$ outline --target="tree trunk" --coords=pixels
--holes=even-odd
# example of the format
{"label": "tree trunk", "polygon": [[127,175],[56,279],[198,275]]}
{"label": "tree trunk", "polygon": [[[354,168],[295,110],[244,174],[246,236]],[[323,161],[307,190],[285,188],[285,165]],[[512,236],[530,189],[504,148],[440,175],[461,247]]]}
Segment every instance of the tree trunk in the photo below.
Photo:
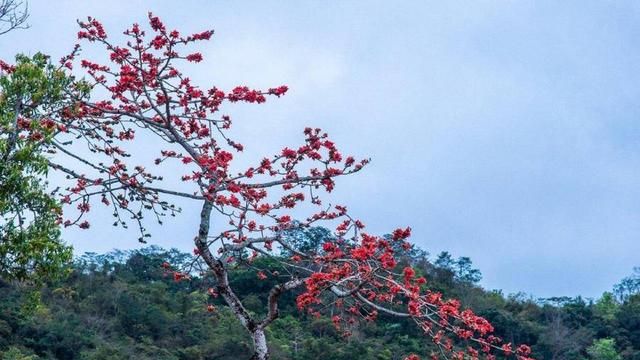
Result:
{"label": "tree trunk", "polygon": [[216,259],[211,252],[207,243],[207,239],[209,232],[210,218],[213,207],[212,203],[208,201],[204,201],[200,216],[200,222],[198,234],[195,240],[196,246],[205,262],[212,271],[218,283],[217,288],[218,292],[229,306],[238,320],[248,331],[252,337],[254,348],[254,353],[249,360],[269,360],[269,355],[264,328],[269,322],[277,317],[277,304],[275,302],[281,291],[279,287],[277,291],[270,293],[270,316],[264,324],[257,324],[249,313],[244,307],[241,301],[233,291],[229,283],[227,270],[221,259]]}
{"label": "tree trunk", "polygon": [[254,347],[254,353],[250,360],[269,360],[269,355],[266,338],[265,334],[263,329],[256,329],[252,334],[253,343]]}

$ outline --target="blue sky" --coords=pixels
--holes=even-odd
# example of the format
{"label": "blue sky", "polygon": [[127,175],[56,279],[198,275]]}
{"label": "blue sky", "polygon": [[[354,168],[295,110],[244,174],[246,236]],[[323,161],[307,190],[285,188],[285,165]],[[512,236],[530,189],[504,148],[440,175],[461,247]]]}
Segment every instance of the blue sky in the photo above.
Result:
{"label": "blue sky", "polygon": [[[366,222],[370,232],[384,233],[400,225],[414,228],[414,242],[434,254],[442,250],[471,257],[484,274],[482,285],[510,292],[522,291],[538,296],[567,295],[598,296],[640,264],[640,70],[640,7],[632,2],[479,1],[469,2],[310,1],[248,2],[220,1],[31,1],[31,29],[11,33],[0,38],[0,58],[11,58],[15,52],[44,52],[58,58],[71,48],[76,39],[76,19],[92,15],[102,20],[110,33],[116,34],[133,22],[144,22],[149,9],[162,17],[167,25],[187,32],[215,28],[214,40],[202,48],[206,61],[189,72],[200,84],[230,88],[240,83],[259,88],[288,83],[292,91],[284,98],[259,106],[228,107],[236,122],[235,137],[245,143],[249,155],[267,154],[299,141],[301,129],[309,125],[323,127],[349,153],[374,159],[366,171],[341,181],[334,196],[350,206],[351,212]],[[136,233],[98,227],[89,232],[67,231],[64,236],[81,252],[138,246]],[[194,210],[187,205],[179,221],[156,231],[152,243],[189,250],[195,229]]]}

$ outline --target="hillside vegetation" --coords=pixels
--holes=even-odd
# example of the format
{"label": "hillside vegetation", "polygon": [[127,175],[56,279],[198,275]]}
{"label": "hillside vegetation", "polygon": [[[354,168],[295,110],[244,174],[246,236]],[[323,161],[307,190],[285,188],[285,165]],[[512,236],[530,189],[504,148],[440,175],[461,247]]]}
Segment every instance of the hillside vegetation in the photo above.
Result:
{"label": "hillside vegetation", "polygon": [[[69,276],[38,289],[18,282],[0,284],[0,359],[179,359],[229,359],[248,358],[251,353],[251,340],[241,326],[219,300],[207,295],[207,279],[195,276],[189,280],[177,282],[164,271],[162,263],[187,264],[193,258],[188,254],[152,247],[130,252],[116,251],[105,255],[87,254],[77,259]],[[613,293],[606,293],[597,301],[575,298],[532,299],[522,295],[505,296],[499,292],[485,290],[478,286],[481,275],[468,258],[454,258],[445,252],[430,261],[425,252],[413,251],[404,258],[426,275],[431,286],[448,296],[457,298],[493,323],[499,335],[509,342],[531,344],[535,358],[543,359],[640,359],[640,279],[637,274],[621,281]],[[377,322],[353,324],[352,335],[346,338],[334,328],[330,318],[317,318],[299,313],[295,305],[295,293],[283,298],[281,316],[267,334],[274,359],[401,359],[410,352],[424,353],[432,346],[409,321],[383,317]],[[259,279],[254,271],[237,269],[231,279],[250,311],[263,311],[271,279]]]}

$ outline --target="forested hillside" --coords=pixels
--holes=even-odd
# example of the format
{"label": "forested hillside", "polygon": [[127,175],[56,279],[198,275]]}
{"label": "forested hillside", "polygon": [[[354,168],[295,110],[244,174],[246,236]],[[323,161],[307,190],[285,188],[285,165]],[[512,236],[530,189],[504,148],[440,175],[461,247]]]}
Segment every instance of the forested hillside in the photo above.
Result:
{"label": "forested hillside", "polygon": [[[230,359],[247,358],[251,355],[251,339],[227,308],[217,299],[207,294],[207,280],[194,275],[190,280],[175,281],[163,267],[163,263],[188,264],[193,258],[188,254],[151,247],[140,251],[128,252],[118,251],[103,255],[88,254],[76,260],[72,271],[66,279],[45,285],[41,291],[22,283],[0,283],[0,359]],[[414,250],[404,258],[427,276],[430,285],[450,297],[456,297],[493,323],[498,334],[510,342],[531,344],[534,356],[539,359],[640,359],[640,278],[636,274],[620,282],[613,293],[607,293],[597,301],[575,298],[532,299],[522,295],[505,296],[499,292],[485,290],[476,285],[482,276],[467,257],[455,258],[444,252],[430,261],[426,253]],[[330,318],[318,318],[300,313],[295,304],[295,294],[287,294],[283,299],[280,316],[267,333],[274,359],[401,359],[409,353],[426,353],[432,345],[409,320],[381,317],[378,321],[353,324],[349,338],[336,330]],[[274,273],[262,280],[254,271],[239,269],[232,273],[232,282],[251,311],[262,312]]]}

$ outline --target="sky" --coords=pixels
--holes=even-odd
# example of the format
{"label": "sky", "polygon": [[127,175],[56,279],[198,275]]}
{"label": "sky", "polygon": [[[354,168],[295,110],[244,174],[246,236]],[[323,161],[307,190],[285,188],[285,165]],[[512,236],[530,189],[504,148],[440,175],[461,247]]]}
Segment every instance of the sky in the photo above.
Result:
{"label": "sky", "polygon": [[[481,285],[509,293],[523,292],[535,297],[574,296],[598,297],[640,264],[640,45],[640,5],[631,1],[476,1],[472,2],[440,1],[245,1],[62,1],[30,0],[30,28],[0,37],[0,58],[8,59],[18,52],[32,54],[40,50],[57,58],[69,52],[76,40],[76,20],[91,15],[101,20],[109,33],[118,34],[133,22],[145,23],[148,10],[160,16],[169,28],[179,28],[183,33],[214,28],[214,40],[200,48],[206,60],[188,71],[198,84],[229,89],[239,84],[262,89],[286,83],[292,90],[284,97],[260,106],[231,106],[224,110],[235,118],[235,137],[246,145],[248,155],[268,155],[289,144],[300,144],[302,128],[315,125],[328,131],[345,152],[373,160],[360,174],[340,179],[334,195],[368,225],[369,232],[383,234],[401,226],[412,226],[414,242],[432,254],[445,250],[456,256],[469,256],[484,275]],[[66,230],[63,237],[74,245],[76,253],[138,247],[136,233],[97,226],[88,231]],[[178,221],[167,223],[162,229],[152,228],[152,244],[191,250],[198,209],[186,203]]]}

